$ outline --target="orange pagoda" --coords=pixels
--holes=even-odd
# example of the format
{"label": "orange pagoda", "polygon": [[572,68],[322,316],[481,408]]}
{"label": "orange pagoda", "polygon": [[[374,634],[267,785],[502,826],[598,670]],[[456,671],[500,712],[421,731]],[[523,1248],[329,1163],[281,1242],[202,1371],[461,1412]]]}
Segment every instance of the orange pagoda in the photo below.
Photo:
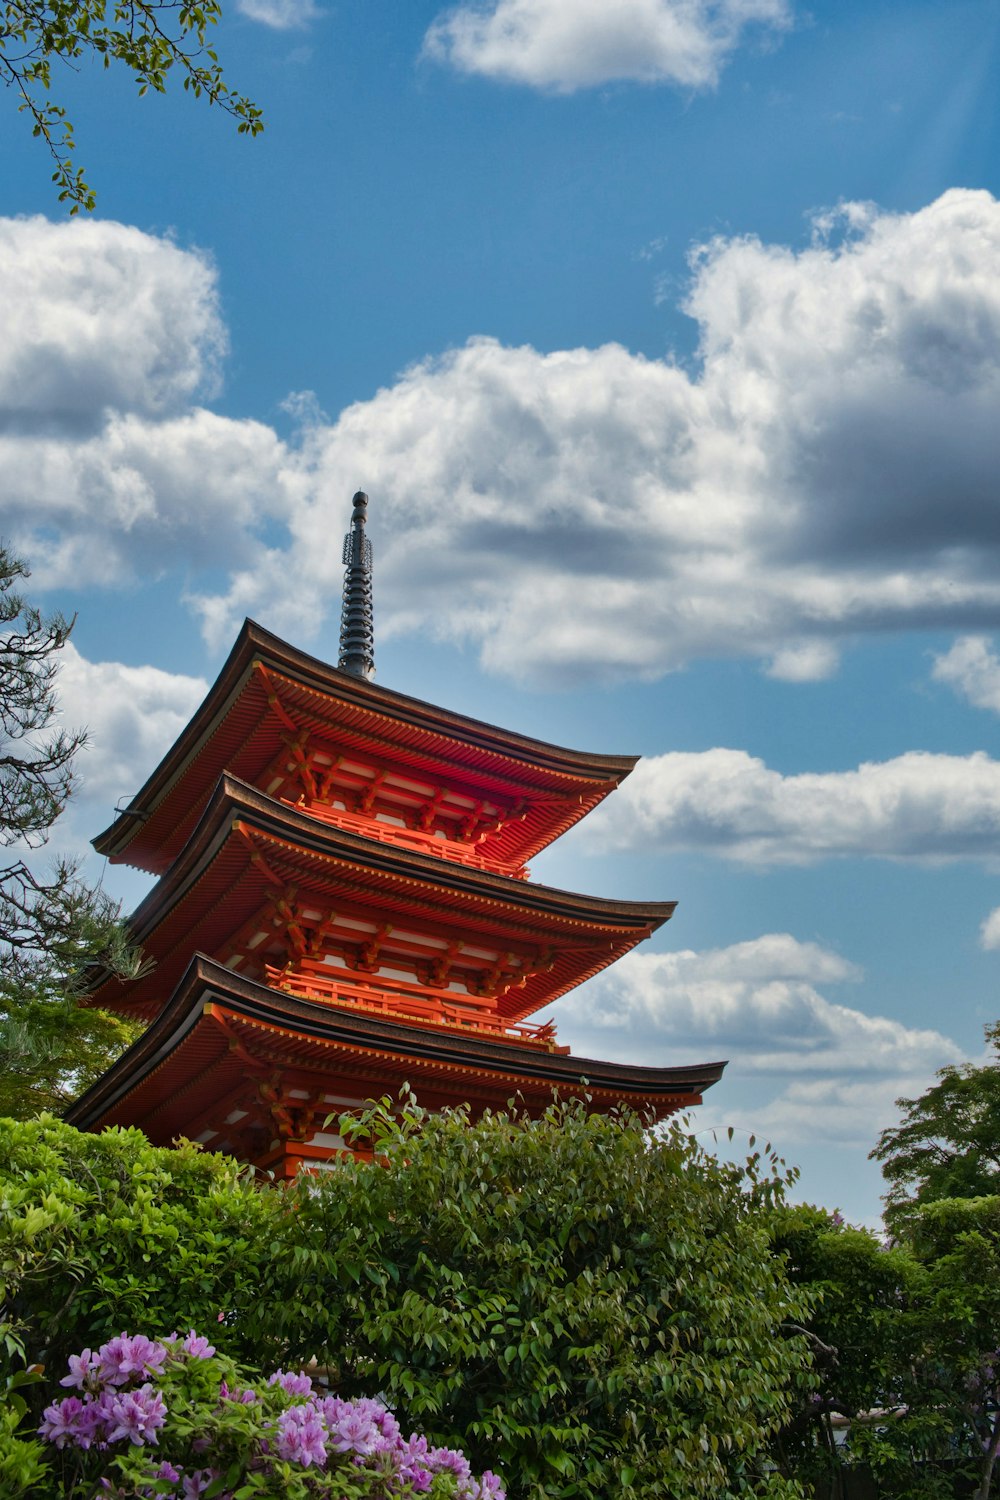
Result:
{"label": "orange pagoda", "polygon": [[129,924],[148,961],[131,983],[95,971],[88,1003],[148,1021],[144,1035],[66,1112],[69,1123],[92,1131],[113,1124],[138,1126],[158,1145],[182,1134],[284,1176],[320,1166],[346,1148],[328,1119],[409,1083],[424,1106],[469,1103],[474,1114],[516,1098],[530,1112],[542,1111],[554,1096],[586,1095],[593,1110],[626,1102],[660,1118],[694,1103],[721,1075],[724,1063],[668,1068],[622,1065],[571,1055],[537,1012],[629,951],[670,917],[675,903],[625,902],[570,893],[529,881],[527,862],[598,804],[633,769],[635,758],[573,752],[482,723],[374,685],[370,545],[364,532],[367,496],[357,494],[345,550],[346,572],[339,667],[328,667],[247,620],[208,697],[131,803],[94,842],[98,852],[159,877]]}

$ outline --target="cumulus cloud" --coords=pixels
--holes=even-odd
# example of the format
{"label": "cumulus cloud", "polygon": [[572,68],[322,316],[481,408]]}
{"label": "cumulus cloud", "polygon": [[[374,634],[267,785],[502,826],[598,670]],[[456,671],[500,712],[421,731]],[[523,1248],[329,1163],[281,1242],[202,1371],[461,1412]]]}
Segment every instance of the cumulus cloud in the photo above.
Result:
{"label": "cumulus cloud", "polygon": [[69,642],[60,654],[57,687],[59,720],[68,730],[87,730],[87,744],[79,753],[75,764],[78,786],[72,806],[77,823],[90,824],[91,835],[110,823],[114,806],[138,789],[183,728],[207,693],[208,684],[204,679],[169,673],[149,666],[134,667],[111,661],[90,662]]}
{"label": "cumulus cloud", "polygon": [[[557,1015],[561,1039],[621,1061],[675,1063],[728,1057],[724,1089],[753,1099],[753,1128],[768,1130],[784,1143],[823,1138],[871,1145],[879,1131],[894,1118],[893,1101],[902,1094],[922,1092],[938,1068],[963,1056],[954,1042],[935,1030],[915,1028],[829,1000],[817,988],[861,981],[861,971],[839,955],[786,934],[768,934],[753,940],[706,952],[634,953],[560,1002]],[[712,1101],[712,1111],[727,1111],[722,1099]]]}
{"label": "cumulus cloud", "polygon": [[988,951],[1000,948],[1000,908],[995,908],[988,915],[981,924],[980,931],[980,944],[983,949]]}
{"label": "cumulus cloud", "polygon": [[1000,458],[1000,433],[993,416],[1000,393],[1000,207],[987,193],[954,191],[912,216],[853,209],[820,224],[815,243],[799,253],[747,239],[714,241],[696,257],[687,308],[701,325],[700,366],[693,372],[613,346],[546,353],[479,340],[408,370],[391,386],[309,434],[296,458],[313,474],[313,490],[289,518],[295,591],[275,600],[271,568],[242,569],[229,597],[213,596],[205,614],[225,636],[242,611],[269,607],[277,623],[304,622],[336,591],[340,564],[325,497],[362,480],[371,495],[382,628],[431,630],[478,642],[487,667],[544,682],[659,674],[700,656],[758,655],[776,675],[800,680],[830,675],[841,640],[865,631],[967,625],[1000,619],[994,475]]}
{"label": "cumulus cloud", "polygon": [[313,0],[238,0],[236,9],[249,19],[265,25],[274,30],[289,30],[300,29],[315,20],[322,13]]}
{"label": "cumulus cloud", "polygon": [[974,705],[1000,713],[1000,662],[987,639],[981,636],[967,636],[956,641],[948,652],[935,656],[932,675],[934,679],[945,683]]}
{"label": "cumulus cloud", "polygon": [[883,763],[865,763],[850,771],[783,775],[743,750],[717,748],[698,753],[674,752],[642,760],[614,797],[614,806],[599,807],[572,836],[603,849],[691,849],[758,864],[805,864],[822,858],[852,856],[936,862],[961,859],[995,860],[1000,850],[1000,764],[981,751],[965,757],[912,751]]}
{"label": "cumulus cloud", "polygon": [[[306,642],[339,598],[348,497],[359,485],[372,495],[370,526],[377,556],[380,633],[423,630],[476,645],[487,668],[544,684],[656,676],[702,657],[755,656],[773,676],[799,682],[831,675],[842,641],[873,631],[952,628],[968,632],[1000,625],[1000,578],[994,482],[1000,459],[1000,206],[988,193],[954,190],[919,213],[895,215],[856,205],[817,220],[815,242],[799,252],[749,239],[717,239],[694,255],[687,309],[700,325],[699,361],[690,369],[614,346],[545,352],[482,338],[418,364],[331,422],[312,409],[289,443],[263,423],[219,417],[194,402],[211,381],[222,345],[212,267],[200,255],[117,225],[5,224],[8,261],[0,286],[6,345],[0,359],[0,499],[11,539],[36,565],[33,587],[80,578],[114,583],[181,566],[212,645],[224,646],[246,612]],[[76,269],[75,319],[55,277],[34,276],[33,263],[64,254]]]}
{"label": "cumulus cloud", "polygon": [[147,415],[177,410],[198,394],[213,393],[227,342],[219,312],[215,270],[206,256],[117,223],[73,220],[57,224],[38,218],[0,219],[0,303],[5,334],[0,349],[0,430],[85,433],[98,427],[107,408],[117,408]]}
{"label": "cumulus cloud", "polygon": [[564,93],[620,80],[673,84],[696,89],[714,85],[727,57],[739,43],[747,27],[756,23],[774,30],[788,26],[792,14],[787,0],[619,0],[613,5],[604,0],[493,0],[489,3],[462,3],[438,18],[426,34],[425,53],[463,72]]}

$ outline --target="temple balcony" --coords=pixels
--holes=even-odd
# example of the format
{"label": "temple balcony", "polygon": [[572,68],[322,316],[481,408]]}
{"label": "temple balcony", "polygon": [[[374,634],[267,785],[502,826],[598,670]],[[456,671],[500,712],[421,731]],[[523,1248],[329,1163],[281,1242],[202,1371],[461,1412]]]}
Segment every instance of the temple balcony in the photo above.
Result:
{"label": "temple balcony", "polygon": [[497,1015],[491,1001],[429,986],[417,986],[387,975],[375,975],[370,983],[338,975],[320,962],[302,961],[294,970],[265,965],[266,983],[272,988],[301,998],[398,1019],[408,1024],[476,1034],[553,1053],[568,1054],[569,1048],[557,1044],[554,1023],[511,1022]]}
{"label": "temple balcony", "polygon": [[411,849],[472,868],[527,881],[530,872],[526,864],[511,864],[483,857],[470,842],[444,838],[437,834],[404,826],[401,821],[388,821],[374,814],[355,813],[322,801],[279,797],[284,804],[305,812],[321,821],[386,844]]}

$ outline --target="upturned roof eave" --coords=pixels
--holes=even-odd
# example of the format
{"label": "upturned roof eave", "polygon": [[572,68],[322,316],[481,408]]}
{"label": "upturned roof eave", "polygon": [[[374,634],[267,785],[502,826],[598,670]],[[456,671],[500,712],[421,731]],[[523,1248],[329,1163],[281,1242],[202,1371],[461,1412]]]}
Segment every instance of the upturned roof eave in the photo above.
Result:
{"label": "upturned roof eave", "polygon": [[220,672],[194,715],[125,809],[92,842],[97,853],[109,857],[121,856],[136,836],[142,822],[168,794],[222,723],[242,690],[255,660],[259,659],[312,689],[326,692],[351,705],[375,711],[419,729],[483,749],[508,760],[559,773],[608,781],[609,791],[631,772],[640,757],[585,753],[533,738],[413,698],[340,670],[288,644],[250,619],[246,619]]}
{"label": "upturned roof eave", "polygon": [[578,1086],[584,1078],[601,1092],[620,1092],[622,1098],[701,1094],[721,1078],[726,1061],[671,1068],[651,1068],[557,1053],[538,1052],[506,1042],[467,1034],[451,1035],[293,997],[238,975],[204,955],[196,952],[166,1006],[139,1039],[65,1112],[64,1118],[77,1128],[88,1130],[161,1066],[203,1018],[206,1004],[215,1000],[248,1020],[290,1028],[303,1037],[423,1058],[446,1065],[513,1073],[557,1087]]}
{"label": "upturned roof eave", "polygon": [[571,892],[461,865],[402,846],[391,845],[323,823],[264,794],[251,785],[227,774],[223,775],[184,849],[129,918],[129,924],[138,942],[183,896],[228,837],[234,821],[251,820],[260,832],[321,855],[349,860],[368,870],[417,879],[438,888],[493,899],[521,909],[623,926],[657,928],[671,917],[677,902],[626,901]]}

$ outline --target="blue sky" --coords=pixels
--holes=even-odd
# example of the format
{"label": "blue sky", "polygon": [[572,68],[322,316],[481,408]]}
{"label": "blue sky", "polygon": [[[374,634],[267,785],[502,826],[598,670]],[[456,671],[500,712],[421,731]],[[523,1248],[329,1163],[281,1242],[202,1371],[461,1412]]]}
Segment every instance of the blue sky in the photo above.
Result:
{"label": "blue sky", "polygon": [[[729,1070],[696,1122],[766,1136],[803,1169],[801,1194],[872,1222],[882,1183],[866,1156],[899,1095],[920,1092],[945,1062],[979,1058],[1000,972],[1000,674],[997,479],[1000,455],[1000,202],[997,7],[980,2],[799,4],[794,0],[493,0],[447,8],[430,0],[247,0],[228,6],[217,43],[231,83],[263,105],[268,130],[253,143],[183,94],[137,101],[128,80],[88,67],[59,81],[99,203],[92,220],[70,222],[54,199],[45,158],[10,100],[0,153],[0,514],[41,604],[79,615],[62,682],[66,722],[91,726],[78,798],[55,842],[78,851],[140,783],[198,702],[247,613],[319,656],[335,659],[342,537],[356,487],[371,494],[380,682],[564,744],[646,757],[613,801],[534,864],[536,878],[598,893],[679,900],[677,915],[644,951],[556,1008],[561,1037],[583,1053],[669,1062],[729,1057]],[[142,883],[109,868],[105,885],[132,903]]]}

